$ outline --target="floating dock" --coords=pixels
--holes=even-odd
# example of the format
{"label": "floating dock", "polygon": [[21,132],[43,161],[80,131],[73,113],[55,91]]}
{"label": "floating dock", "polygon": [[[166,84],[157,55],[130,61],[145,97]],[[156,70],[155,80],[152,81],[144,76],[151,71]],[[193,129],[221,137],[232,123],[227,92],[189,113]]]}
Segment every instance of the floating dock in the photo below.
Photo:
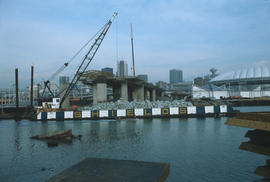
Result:
{"label": "floating dock", "polygon": [[[242,142],[238,149],[240,149],[255,153],[261,154],[263,155],[270,156],[270,112],[258,112],[256,113],[238,113],[236,114],[236,118],[229,118],[226,122],[225,124],[249,128],[253,128],[255,130],[250,130],[246,133],[245,137],[251,139],[247,142]],[[265,166],[259,166],[255,171],[255,173],[259,175],[264,177],[265,178],[261,181],[270,182],[270,160],[267,160]]]}
{"label": "floating dock", "polygon": [[38,114],[36,119],[40,121],[55,120],[61,121],[65,120],[88,119],[92,120],[103,119],[130,118],[147,118],[170,117],[186,118],[191,117],[206,117],[229,116],[235,114],[232,107],[225,105],[220,106],[202,106],[180,107],[162,108],[130,109],[126,109],[104,110],[94,110],[72,111],[46,112],[41,112]]}
{"label": "floating dock", "polygon": [[159,182],[164,182],[169,174],[170,168],[170,164],[168,163],[147,162],[126,160],[107,159],[97,158],[87,158],[82,161],[48,180],[47,182],[58,182],[62,181],[69,182],[114,182]]}

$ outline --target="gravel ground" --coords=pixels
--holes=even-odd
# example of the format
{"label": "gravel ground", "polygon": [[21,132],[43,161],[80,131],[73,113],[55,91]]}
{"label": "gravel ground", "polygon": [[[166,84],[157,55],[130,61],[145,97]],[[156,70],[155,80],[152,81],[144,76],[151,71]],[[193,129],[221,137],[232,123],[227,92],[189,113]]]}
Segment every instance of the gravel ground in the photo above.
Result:
{"label": "gravel ground", "polygon": [[121,109],[125,109],[144,108],[153,108],[178,107],[182,107],[193,106],[191,102],[188,102],[183,100],[165,101],[156,101],[152,102],[147,100],[145,101],[133,101],[131,102],[119,100],[117,102],[113,102],[99,103],[94,104],[90,107],[85,107],[82,109],[99,110],[104,110]]}

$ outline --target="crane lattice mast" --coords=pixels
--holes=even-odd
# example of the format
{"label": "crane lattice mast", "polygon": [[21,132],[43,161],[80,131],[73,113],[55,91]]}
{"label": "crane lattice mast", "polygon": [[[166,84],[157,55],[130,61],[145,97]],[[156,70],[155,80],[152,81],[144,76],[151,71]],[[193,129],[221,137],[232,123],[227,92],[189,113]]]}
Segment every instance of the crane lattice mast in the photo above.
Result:
{"label": "crane lattice mast", "polygon": [[83,60],[80,65],[75,74],[66,91],[61,99],[60,104],[60,108],[62,105],[62,104],[68,96],[69,95],[71,91],[79,80],[81,76],[86,70],[88,66],[91,62],[95,55],[103,40],[112,23],[112,22],[117,15],[117,13],[115,12],[111,19],[108,22],[105,26],[101,33],[100,33],[98,37],[92,45],[91,47],[85,56]]}

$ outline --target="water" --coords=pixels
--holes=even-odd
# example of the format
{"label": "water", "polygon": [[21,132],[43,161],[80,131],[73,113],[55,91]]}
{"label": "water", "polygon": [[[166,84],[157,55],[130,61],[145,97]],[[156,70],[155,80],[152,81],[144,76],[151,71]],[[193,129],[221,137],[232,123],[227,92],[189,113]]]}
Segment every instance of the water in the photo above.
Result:
{"label": "water", "polygon": [[[257,181],[262,178],[253,173],[257,166],[264,165],[268,157],[240,150],[238,148],[241,142],[249,140],[243,137],[248,129],[239,127],[228,126],[224,124],[227,118],[222,118],[212,118],[198,119],[194,118],[186,119],[150,119],[124,120],[120,122],[110,121],[73,121],[57,122],[53,121],[47,122],[31,122],[26,120],[19,122],[1,120],[0,125],[0,181],[14,182],[15,181],[25,181],[29,182],[44,181],[56,174],[78,162],[86,157],[98,157],[148,161],[171,162],[171,170],[167,182],[195,182],[200,181],[218,182]],[[72,129],[74,134],[83,134],[82,141],[77,140],[71,145],[60,144],[58,147],[48,148],[46,143],[41,141],[28,139],[30,136],[57,129]],[[270,107],[251,107],[247,108],[236,108],[244,111],[251,111],[270,110]],[[41,171],[42,168],[53,168],[50,170]]]}

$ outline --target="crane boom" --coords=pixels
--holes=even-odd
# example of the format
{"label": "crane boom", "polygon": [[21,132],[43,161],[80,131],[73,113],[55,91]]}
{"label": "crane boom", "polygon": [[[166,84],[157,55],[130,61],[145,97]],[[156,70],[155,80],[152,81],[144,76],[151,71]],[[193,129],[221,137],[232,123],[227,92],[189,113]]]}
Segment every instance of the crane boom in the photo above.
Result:
{"label": "crane boom", "polygon": [[62,105],[62,104],[68,96],[75,85],[79,80],[81,76],[86,70],[88,66],[91,62],[95,55],[103,40],[112,23],[112,22],[117,15],[117,13],[115,12],[111,19],[108,22],[98,37],[92,45],[87,53],[84,58],[76,72],[72,80],[66,90],[60,102],[60,109]]}

